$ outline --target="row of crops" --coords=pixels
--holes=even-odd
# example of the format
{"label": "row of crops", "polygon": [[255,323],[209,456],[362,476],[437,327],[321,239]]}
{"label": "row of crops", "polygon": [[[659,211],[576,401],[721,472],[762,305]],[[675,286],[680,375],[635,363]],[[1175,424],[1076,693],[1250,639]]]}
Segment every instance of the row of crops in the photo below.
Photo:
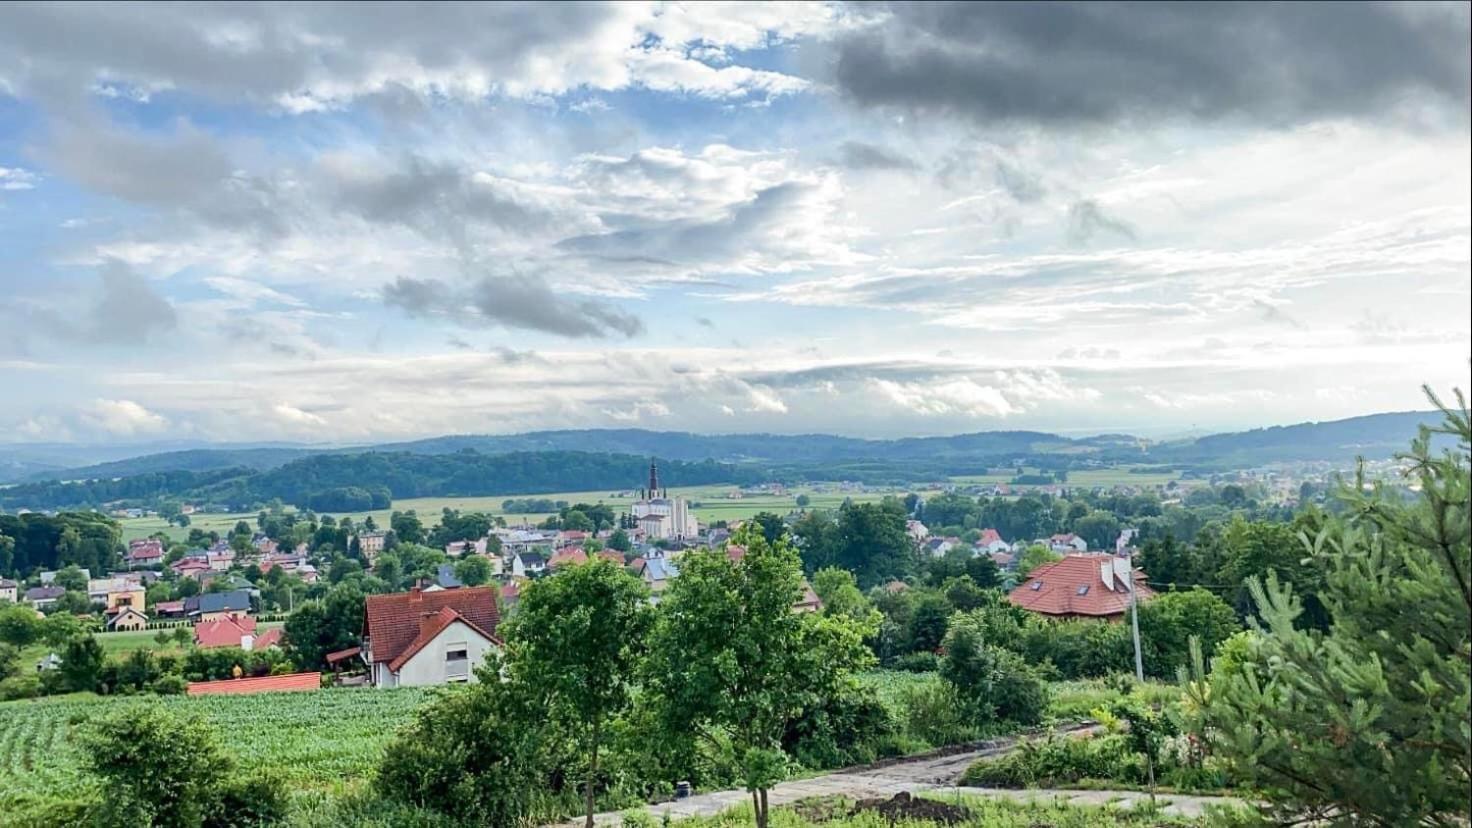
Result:
{"label": "row of crops", "polygon": [[0,812],[17,803],[48,798],[66,799],[77,795],[86,782],[77,752],[67,734],[93,717],[129,704],[159,705],[202,716],[213,724],[226,748],[236,757],[243,772],[268,768],[299,791],[349,786],[372,771],[382,750],[394,733],[436,691],[425,689],[373,690],[359,688],[244,696],[164,697],[62,697],[0,704]]}

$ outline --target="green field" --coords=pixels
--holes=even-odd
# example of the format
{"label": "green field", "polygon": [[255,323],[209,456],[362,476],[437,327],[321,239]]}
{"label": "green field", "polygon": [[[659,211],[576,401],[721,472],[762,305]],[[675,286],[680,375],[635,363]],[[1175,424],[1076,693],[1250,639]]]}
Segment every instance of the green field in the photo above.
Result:
{"label": "green field", "polygon": [[[796,508],[795,497],[805,493],[811,500],[809,508],[837,508],[847,497],[859,502],[879,501],[886,494],[904,495],[905,491],[875,492],[844,491],[835,486],[807,486],[790,489],[786,495],[746,494],[739,498],[731,496],[740,490],[731,484],[671,488],[670,492],[698,504],[693,511],[702,522],[746,519],[759,512],[768,511],[784,514]],[[371,515],[379,526],[387,528],[391,511],[415,510],[427,526],[437,525],[443,508],[505,516],[509,525],[534,524],[544,520],[547,514],[505,513],[501,503],[510,498],[536,497],[570,502],[604,503],[619,511],[626,511],[637,498],[637,493],[600,490],[529,495],[504,495],[473,497],[413,498],[395,500],[392,510],[347,513],[356,523]],[[168,525],[160,517],[121,519],[124,541],[164,531],[175,539],[184,540],[190,530]],[[226,534],[242,519],[254,525],[255,513],[221,514],[197,514],[191,515],[191,527]]]}
{"label": "green field", "polygon": [[[161,648],[154,638],[160,630],[156,629],[147,630],[98,633],[95,637],[102,647],[105,654],[109,656],[124,656],[133,651],[141,649],[153,651],[157,654],[181,654],[184,649],[171,644]],[[257,627],[261,630],[284,626],[284,622],[261,622]],[[165,630],[172,633],[174,629],[170,628]]]}
{"label": "green field", "polygon": [[73,696],[0,703],[0,813],[36,799],[74,797],[86,792],[79,756],[68,737],[71,729],[102,713],[132,704],[145,704],[200,715],[216,726],[228,751],[235,756],[244,772],[268,771],[281,776],[291,790],[299,792],[339,792],[359,786],[373,770],[384,746],[436,690],[416,688],[389,690],[355,688],[303,693],[190,697],[177,696],[117,697]]}

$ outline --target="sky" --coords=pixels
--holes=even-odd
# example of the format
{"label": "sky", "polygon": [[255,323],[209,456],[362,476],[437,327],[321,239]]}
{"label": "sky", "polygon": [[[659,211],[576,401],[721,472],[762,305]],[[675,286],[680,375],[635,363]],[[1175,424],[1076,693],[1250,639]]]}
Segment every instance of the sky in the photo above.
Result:
{"label": "sky", "polygon": [[1468,4],[627,4],[6,4],[0,15],[0,442],[287,441],[347,443],[458,433],[621,427],[718,432],[831,433],[878,437],[1021,429],[1162,436],[1425,408],[1419,385],[1467,387],[1472,341],[1472,218]]}

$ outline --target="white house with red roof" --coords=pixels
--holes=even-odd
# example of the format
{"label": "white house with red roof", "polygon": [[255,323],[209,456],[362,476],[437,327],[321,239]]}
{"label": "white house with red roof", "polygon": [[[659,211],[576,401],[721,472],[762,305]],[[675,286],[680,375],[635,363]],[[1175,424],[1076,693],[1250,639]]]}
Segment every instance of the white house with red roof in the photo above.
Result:
{"label": "white house with red roof", "polygon": [[1067,554],[1088,551],[1088,545],[1086,540],[1073,533],[1052,535],[1048,540],[1048,545],[1052,551]]}
{"label": "white house with red roof", "polygon": [[476,680],[474,671],[491,652],[499,652],[503,644],[494,634],[499,621],[495,587],[477,587],[428,592],[415,590],[405,593],[367,596],[362,656],[369,668],[369,680],[376,687],[424,686]]}
{"label": "white house with red roof", "polygon": [[982,529],[980,538],[975,542],[975,548],[981,553],[991,554],[1010,551],[1010,545],[1002,539],[998,531],[992,528]]}

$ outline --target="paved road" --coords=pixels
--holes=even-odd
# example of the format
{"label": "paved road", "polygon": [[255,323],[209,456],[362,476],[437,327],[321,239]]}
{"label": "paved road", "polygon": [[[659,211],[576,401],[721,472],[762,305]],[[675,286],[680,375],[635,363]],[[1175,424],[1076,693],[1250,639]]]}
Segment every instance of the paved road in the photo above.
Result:
{"label": "paved road", "polygon": [[[898,762],[881,767],[853,769],[783,783],[769,791],[769,803],[775,806],[813,797],[840,795],[851,799],[893,796],[901,791],[926,792],[943,797],[950,795],[978,795],[1003,797],[1019,801],[1060,799],[1075,803],[1100,805],[1113,802],[1126,808],[1148,798],[1148,794],[1125,791],[1082,791],[1042,789],[1018,790],[959,787],[954,784],[969,765],[979,758],[1004,754],[1016,748],[1018,741],[1009,739],[972,750],[941,757],[926,757]],[[702,794],[671,802],[648,806],[644,810],[658,819],[667,814],[674,820],[715,815],[750,801],[747,791],[736,790]],[[1206,804],[1233,802],[1227,798],[1174,795],[1157,795],[1166,813],[1185,816],[1200,816]],[[596,814],[595,823],[601,826],[617,826],[623,823],[621,812]],[[569,826],[582,826],[582,819],[565,824]]]}

